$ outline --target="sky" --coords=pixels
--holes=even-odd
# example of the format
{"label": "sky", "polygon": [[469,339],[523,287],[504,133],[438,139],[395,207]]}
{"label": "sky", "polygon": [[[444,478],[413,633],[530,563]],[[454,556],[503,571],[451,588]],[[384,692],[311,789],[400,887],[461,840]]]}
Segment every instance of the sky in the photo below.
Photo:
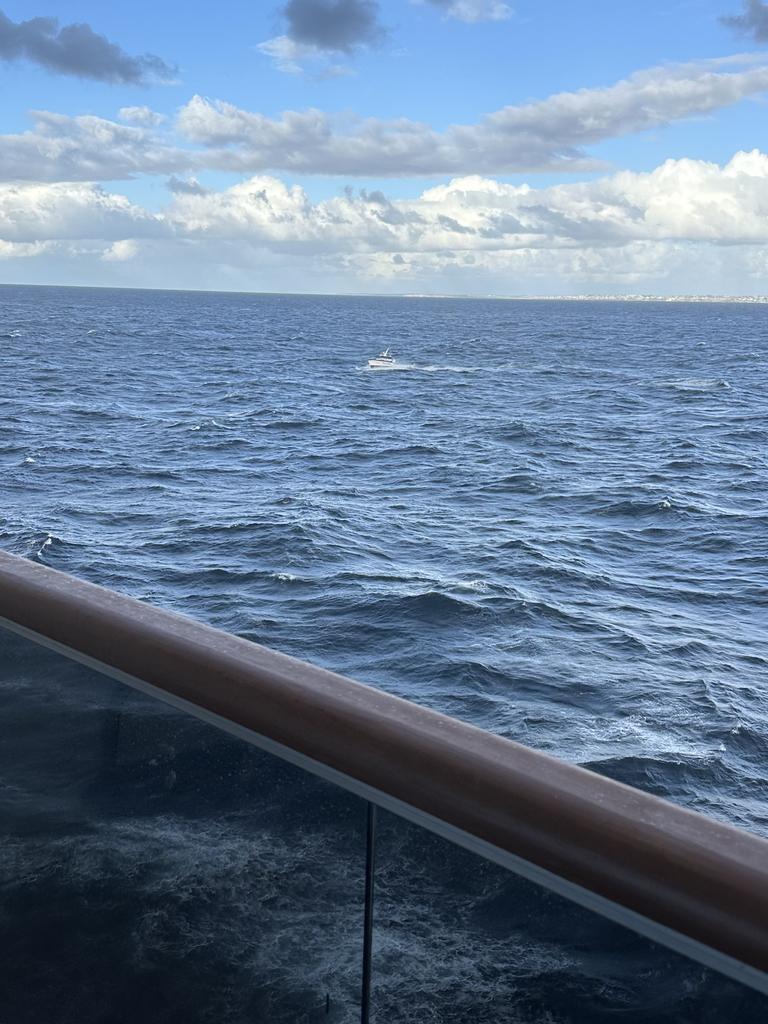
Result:
{"label": "sky", "polygon": [[768,294],[768,3],[754,0],[291,0],[271,4],[223,0],[215,6],[169,0],[116,5],[48,0],[0,1],[0,282],[314,293],[477,295],[682,294]]}

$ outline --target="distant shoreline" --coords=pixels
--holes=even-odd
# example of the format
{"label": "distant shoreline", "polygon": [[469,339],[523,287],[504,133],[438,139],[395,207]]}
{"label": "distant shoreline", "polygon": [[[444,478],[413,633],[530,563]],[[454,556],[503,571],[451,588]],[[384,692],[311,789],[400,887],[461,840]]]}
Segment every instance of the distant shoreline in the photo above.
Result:
{"label": "distant shoreline", "polygon": [[63,290],[137,292],[301,297],[310,298],[347,298],[433,300],[550,302],[711,303],[768,304],[768,295],[673,295],[631,294],[507,295],[487,294],[483,295],[431,293],[317,292],[245,291],[234,289],[156,288],[119,285],[86,285],[0,282],[0,288],[59,289]]}
{"label": "distant shoreline", "polygon": [[517,297],[522,301],[569,301],[573,302],[590,301],[617,302],[717,303],[745,303],[768,304],[768,295],[743,296],[711,295],[640,295],[589,295],[537,296],[523,296]]}
{"label": "distant shoreline", "polygon": [[534,302],[538,301],[581,302],[692,303],[733,303],[768,304],[768,295],[747,295],[739,296],[717,295],[654,295],[634,294],[630,295],[590,294],[564,295],[521,295],[517,296],[489,295],[482,296],[460,295],[407,294],[400,296],[387,296],[420,299],[464,299]]}

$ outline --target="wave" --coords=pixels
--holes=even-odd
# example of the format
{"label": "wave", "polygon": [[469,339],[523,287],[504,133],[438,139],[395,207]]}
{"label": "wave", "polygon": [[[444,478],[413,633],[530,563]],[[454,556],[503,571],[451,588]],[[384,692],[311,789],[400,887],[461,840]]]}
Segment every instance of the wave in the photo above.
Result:
{"label": "wave", "polygon": [[314,428],[320,425],[321,421],[316,418],[303,418],[298,417],[294,418],[278,419],[258,424],[260,429],[273,430],[305,430]]}
{"label": "wave", "polygon": [[64,542],[51,533],[48,533],[42,541],[36,541],[29,556],[32,560],[44,564],[48,556],[56,550],[64,545]]}
{"label": "wave", "polygon": [[722,390],[731,390],[731,384],[723,378],[681,378],[662,381],[661,385],[681,392],[704,393]]}
{"label": "wave", "polygon": [[467,374],[472,374],[482,372],[484,368],[472,366],[450,365],[444,365],[427,364],[423,365],[417,365],[416,368],[428,373],[444,373]]}
{"label": "wave", "polygon": [[480,489],[484,492],[502,492],[526,494],[540,493],[544,487],[535,474],[527,472],[518,472],[503,477],[497,480],[488,481],[480,485]]}
{"label": "wave", "polygon": [[359,599],[349,606],[348,611],[361,619],[380,623],[385,620],[393,623],[417,620],[422,622],[443,625],[485,617],[492,613],[491,609],[478,601],[437,590],[427,590],[417,593],[372,595],[361,601]]}
{"label": "wave", "polygon": [[712,751],[698,755],[680,752],[657,752],[653,756],[632,755],[616,756],[585,762],[583,767],[634,787],[677,801],[681,800],[681,794],[687,794],[688,802],[700,791],[702,782],[717,777],[723,782],[734,777],[733,769],[726,766],[720,753]]}
{"label": "wave", "polygon": [[[359,934],[349,923],[355,919],[355,895],[347,880],[356,868],[357,845],[349,841],[346,851],[334,833],[270,827],[257,831],[229,822],[157,814],[99,824],[67,836],[48,837],[47,843],[8,842],[4,864],[20,869],[14,876],[15,913],[4,915],[4,941],[11,945],[3,973],[32,965],[31,983],[16,1004],[34,1010],[35,1019],[55,1019],[57,1002],[71,972],[87,970],[90,980],[85,988],[68,994],[68,1011],[81,1021],[96,1022],[97,1007],[113,1003],[114,992],[131,988],[133,1010],[151,1018],[159,999],[169,1008],[167,1020],[249,1020],[256,1011],[259,1018],[286,1023],[309,1017],[327,1002],[333,1010],[330,1021],[351,1022],[359,973]],[[79,908],[75,929],[60,928],[48,936],[45,953],[32,956],[29,928],[22,921],[37,918],[46,904]],[[155,975],[150,995],[142,996],[140,981],[149,972]],[[33,984],[38,970],[47,975],[47,984]],[[115,919],[121,921],[120,938],[115,937]],[[258,940],[254,941],[253,922],[258,921]],[[158,964],[165,964],[165,972],[157,976]]]}
{"label": "wave", "polygon": [[516,420],[508,423],[501,427],[493,427],[493,436],[503,441],[510,441],[527,440],[540,435],[540,429],[534,427],[522,420]]}
{"label": "wave", "polygon": [[672,499],[667,496],[654,499],[626,499],[599,506],[595,510],[598,515],[635,518],[650,516],[673,511],[676,506]]}
{"label": "wave", "polygon": [[443,365],[396,362],[390,366],[382,367],[370,367],[366,365],[360,366],[358,369],[374,373],[390,373],[400,371],[414,371],[426,373],[439,373],[472,374],[479,372],[483,368],[457,365]]}
{"label": "wave", "polygon": [[229,430],[236,429],[236,424],[224,423],[212,417],[207,417],[196,424],[189,427],[190,430],[195,432],[203,430],[213,429],[222,430]]}

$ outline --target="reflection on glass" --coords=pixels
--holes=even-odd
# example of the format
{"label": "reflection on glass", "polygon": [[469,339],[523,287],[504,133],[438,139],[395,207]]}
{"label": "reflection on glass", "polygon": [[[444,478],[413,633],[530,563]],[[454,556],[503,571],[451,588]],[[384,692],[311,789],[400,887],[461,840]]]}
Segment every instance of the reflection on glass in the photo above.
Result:
{"label": "reflection on glass", "polygon": [[4,738],[0,750],[0,1021],[9,1024],[123,1024],[152,1021],[223,1024],[263,1022],[348,1022],[359,1020],[366,821],[364,802],[213,728],[9,633],[0,633],[0,713]]}
{"label": "reflection on glass", "polygon": [[376,1024],[417,1021],[432,1024],[554,1024],[701,1024],[740,1020],[740,1024],[763,1024],[768,1018],[768,998],[727,979],[595,915],[393,815],[379,811],[377,853],[377,887],[374,950],[374,1001]]}

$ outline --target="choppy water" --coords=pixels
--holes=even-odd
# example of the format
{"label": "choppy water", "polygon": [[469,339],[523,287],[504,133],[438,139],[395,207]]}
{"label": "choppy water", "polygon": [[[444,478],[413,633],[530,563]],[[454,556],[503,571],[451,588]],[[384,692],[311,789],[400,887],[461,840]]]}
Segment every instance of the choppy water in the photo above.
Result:
{"label": "choppy water", "polygon": [[[226,295],[0,288],[0,359],[5,385],[0,396],[0,546],[181,611],[405,696],[756,831],[768,835],[768,592],[768,457],[768,307],[740,305],[521,302]],[[507,1020],[544,1020],[530,991],[517,1001],[489,974],[506,953],[486,935],[486,942],[452,969],[468,990],[489,985],[506,994]],[[550,996],[563,989],[563,961],[548,948],[528,975],[552,980]],[[392,945],[415,935],[399,912],[389,919],[391,978],[403,975]],[[441,933],[445,943],[488,892],[473,891]],[[618,1003],[627,1021],[666,1020],[661,1009],[639,1011],[623,989]],[[599,1020],[595,1002],[579,1012],[557,1000],[552,1021]],[[365,360],[391,344],[402,368],[367,372]],[[480,1009],[467,1007],[433,1019],[485,1021]],[[7,722],[30,711],[6,693]],[[237,836],[229,835],[226,861],[236,863]],[[217,1009],[211,1020],[246,1019]],[[423,971],[415,988],[424,996],[429,972]],[[703,1021],[700,1007],[677,1018]]]}

